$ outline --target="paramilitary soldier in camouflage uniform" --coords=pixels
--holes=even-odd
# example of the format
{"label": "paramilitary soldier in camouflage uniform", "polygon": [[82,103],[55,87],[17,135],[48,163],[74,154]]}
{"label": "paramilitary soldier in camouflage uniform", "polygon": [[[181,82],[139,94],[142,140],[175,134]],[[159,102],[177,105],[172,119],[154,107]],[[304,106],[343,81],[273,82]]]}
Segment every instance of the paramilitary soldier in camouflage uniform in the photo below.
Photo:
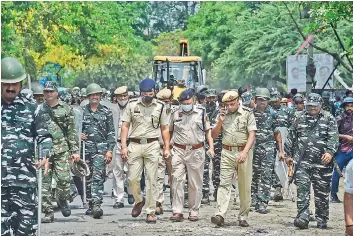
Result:
{"label": "paramilitary soldier in camouflage uniform", "polygon": [[328,112],[333,115],[335,115],[334,112],[335,108],[334,110],[334,105],[331,101],[330,103],[330,92],[326,91],[323,91],[322,96],[323,101],[322,108],[323,110]]}
{"label": "paramilitary soldier in camouflage uniform", "polygon": [[40,104],[44,102],[44,98],[43,89],[39,84],[37,87],[36,85],[33,89],[33,97],[39,105]]}
{"label": "paramilitary soldier in camouflage uniform", "polygon": [[267,105],[270,98],[270,93],[268,89],[264,88],[258,88],[256,92],[256,96],[255,100],[257,104],[254,113],[257,128],[253,162],[253,174],[251,191],[252,193],[252,205],[255,205],[255,210],[262,214],[268,214],[267,206],[270,199],[271,179],[275,161],[274,150],[275,146],[273,141],[274,137],[279,148],[279,156],[283,158],[284,156],[282,148],[282,144],[281,135],[278,129],[277,116],[270,106]]}
{"label": "paramilitary soldier in camouflage uniform", "polygon": [[[287,130],[283,133],[285,133],[292,124],[293,119],[293,115],[290,108],[281,104],[282,102],[282,98],[281,94],[277,91],[272,91],[270,97],[271,95],[271,106],[273,110],[276,114],[276,116],[278,127]],[[276,189],[275,190],[274,201],[279,201],[283,200],[283,197],[281,189],[283,187],[277,175],[273,169],[272,178],[272,187]],[[275,159],[277,156],[278,147],[275,147]],[[282,133],[281,136],[284,136],[283,139],[287,138]],[[282,144],[284,144],[285,140],[283,140]]]}
{"label": "paramilitary soldier in camouflage uniform", "polygon": [[1,152],[1,235],[8,236],[12,235],[21,236],[34,236],[37,226],[37,185],[36,168],[34,163],[35,149],[34,141],[41,146],[39,156],[44,159],[39,166],[42,166],[47,163],[46,157],[49,153],[52,146],[51,136],[48,130],[42,111],[38,109],[34,100],[28,100],[20,94],[21,86],[21,81],[26,78],[25,70],[17,59],[13,58],[5,58],[1,60],[1,141],[2,145]]}
{"label": "paramilitary soldier in camouflage uniform", "polygon": [[[215,89],[209,89],[205,92],[206,98],[206,113],[209,119],[210,123],[213,121],[213,123],[214,123],[218,113],[218,104],[217,102],[218,98]],[[211,159],[208,155],[206,155],[205,160],[204,172],[203,177],[203,191],[202,189],[203,197],[201,203],[204,204],[209,204],[210,202],[209,198],[210,190],[210,182],[209,167]],[[209,145],[206,139],[206,146],[205,150],[209,150]]]}
{"label": "paramilitary soldier in camouflage uniform", "polygon": [[224,219],[229,205],[232,180],[236,170],[239,178],[238,182],[240,197],[240,208],[238,218],[240,227],[248,227],[247,218],[250,210],[251,194],[251,185],[252,165],[253,155],[252,148],[255,139],[256,127],[255,119],[252,111],[248,108],[239,106],[239,97],[237,92],[233,91],[229,91],[224,96],[222,100],[225,104],[227,111],[223,108],[220,112],[216,122],[216,125],[212,131],[212,136],[216,138],[221,131],[223,134],[222,146],[221,181],[218,191],[217,210],[216,215],[211,218],[211,222],[219,226],[224,225]]}
{"label": "paramilitary soldier in camouflage uniform", "polygon": [[285,145],[286,161],[288,163],[293,160],[296,162],[293,176],[297,189],[297,203],[298,213],[293,225],[302,229],[308,228],[309,218],[310,188],[312,183],[315,196],[315,215],[317,223],[317,227],[323,229],[327,228],[327,222],[329,218],[329,200],[330,186],[332,174],[332,158],[338,147],[339,140],[337,124],[334,117],[327,111],[322,110],[322,99],[319,94],[312,93],[307,96],[307,109],[299,113],[295,116],[293,124],[290,129]]}
{"label": "paramilitary soldier in camouflage uniform", "polygon": [[252,111],[255,107],[255,100],[253,96],[250,91],[246,91],[248,92],[244,92],[241,96],[242,100],[242,105],[251,109]]}
{"label": "paramilitary soldier in camouflage uniform", "polygon": [[[160,132],[162,132],[164,147],[164,156],[166,159],[170,158],[170,151],[169,144],[170,138],[168,128],[168,123],[166,111],[163,103],[155,99],[155,81],[148,78],[141,81],[139,86],[141,97],[138,99],[131,99],[128,104],[124,112],[122,119],[123,123],[121,133],[121,154],[123,159],[127,160],[129,166],[128,177],[129,184],[135,200],[135,205],[132,210],[132,217],[138,217],[141,213],[142,209],[146,202],[147,207],[146,210],[147,215],[146,220],[147,223],[156,223],[157,219],[155,215],[156,205],[156,188],[158,164],[160,155],[160,147],[159,140]],[[146,199],[141,197],[140,182],[142,173],[144,168],[146,168]],[[130,143],[127,146],[127,140],[130,128],[131,132],[129,139]]]}
{"label": "paramilitary soldier in camouflage uniform", "polygon": [[304,109],[304,96],[302,94],[298,93],[293,97],[293,101],[294,105],[291,109],[292,109],[292,117],[294,118],[295,113],[298,111],[303,111]]}
{"label": "paramilitary soldier in camouflage uniform", "polygon": [[81,137],[85,144],[86,163],[87,163],[90,169],[90,174],[86,180],[86,195],[89,206],[89,208],[86,212],[87,216],[93,214],[93,217],[97,219],[103,215],[103,210],[101,209],[101,205],[103,198],[104,188],[104,184],[106,177],[106,164],[111,163],[114,148],[116,144],[115,137],[115,131],[113,121],[113,115],[111,110],[100,103],[102,95],[102,89],[98,84],[92,83],[87,88],[87,95],[90,103],[83,107],[83,120]]}
{"label": "paramilitary soldier in camouflage uniform", "polygon": [[58,100],[58,92],[56,84],[50,81],[44,85],[44,93],[45,103],[42,104],[40,108],[45,114],[49,131],[53,138],[53,146],[49,160],[50,168],[48,174],[43,177],[42,201],[43,211],[45,212],[45,216],[42,220],[43,223],[51,223],[54,219],[54,209],[53,209],[51,193],[52,178],[56,180],[60,208],[63,216],[67,217],[72,214],[67,202],[70,196],[70,158],[78,162],[80,158],[79,153],[78,137],[75,125],[75,118],[73,110],[68,104]]}

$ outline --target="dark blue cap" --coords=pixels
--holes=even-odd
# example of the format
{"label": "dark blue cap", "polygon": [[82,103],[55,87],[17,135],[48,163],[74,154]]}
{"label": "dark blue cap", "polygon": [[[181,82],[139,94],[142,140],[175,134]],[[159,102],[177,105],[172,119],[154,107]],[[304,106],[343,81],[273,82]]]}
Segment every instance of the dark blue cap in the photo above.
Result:
{"label": "dark blue cap", "polygon": [[141,92],[151,92],[155,87],[155,81],[149,78],[145,78],[147,79],[142,80],[139,86],[139,88]]}
{"label": "dark blue cap", "polygon": [[192,88],[191,90],[190,88],[185,90],[180,94],[179,101],[181,102],[185,100],[187,100],[193,97],[194,94]]}

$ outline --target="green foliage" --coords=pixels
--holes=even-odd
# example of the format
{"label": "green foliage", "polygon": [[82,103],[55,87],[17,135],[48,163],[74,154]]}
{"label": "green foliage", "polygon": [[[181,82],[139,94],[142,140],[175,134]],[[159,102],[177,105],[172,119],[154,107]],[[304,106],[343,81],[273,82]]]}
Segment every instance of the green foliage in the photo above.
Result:
{"label": "green foliage", "polygon": [[[247,85],[257,86],[284,85],[286,78],[286,58],[297,51],[303,40],[292,21],[284,4],[280,2],[198,2],[194,1],[144,2],[41,2],[29,1],[27,2],[1,2],[2,57],[13,56],[25,64],[26,70],[33,78],[38,78],[39,73],[48,62],[60,64],[63,68],[59,73],[63,80],[63,86],[75,86],[85,87],[92,82],[97,82],[102,86],[112,89],[123,84],[135,89],[140,79],[151,76],[153,55],[177,55],[179,38],[185,38],[189,40],[191,55],[201,56],[207,72],[207,83],[217,88],[231,88]],[[336,29],[342,39],[349,54],[353,54],[353,43],[352,4],[345,2],[310,2],[312,20],[305,19],[299,20],[299,7],[304,3],[288,2],[287,5],[306,35],[316,32],[319,27],[323,27],[322,31],[315,36],[315,44],[333,52],[343,53],[333,32],[332,27]],[[352,75],[340,66],[341,75],[348,84],[353,82]]]}
{"label": "green foliage", "polygon": [[[198,14],[190,18],[188,28],[185,35],[193,44],[193,49],[203,58],[208,74],[207,78],[209,85],[220,89],[235,88],[246,85],[259,86],[284,86],[286,82],[286,57],[296,53],[303,41],[288,13],[283,3],[277,2],[252,3],[246,2],[207,2],[202,4]],[[339,50],[338,42],[331,31],[326,30],[322,34],[315,37],[315,41],[318,45],[334,51]],[[341,18],[337,23],[337,29],[343,39],[351,38],[353,25]],[[293,2],[287,3],[294,16],[298,18],[299,27],[303,28],[310,23],[308,19],[299,20],[298,10],[300,3]],[[343,77],[349,80],[349,73],[343,73]],[[323,53],[318,50],[314,53]],[[344,71],[342,67],[339,71]]]}

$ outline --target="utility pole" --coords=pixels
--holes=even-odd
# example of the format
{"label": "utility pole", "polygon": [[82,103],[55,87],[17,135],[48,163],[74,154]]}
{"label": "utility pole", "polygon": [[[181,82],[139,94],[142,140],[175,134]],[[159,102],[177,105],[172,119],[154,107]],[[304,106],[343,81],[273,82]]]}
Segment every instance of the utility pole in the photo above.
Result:
{"label": "utility pole", "polygon": [[[313,48],[311,44],[309,44],[308,47],[307,63],[306,70],[306,93],[308,94],[312,92],[313,83],[316,71],[316,69],[313,58]],[[314,40],[310,41],[313,42],[313,41]]]}
{"label": "utility pole", "polygon": [[[308,46],[307,64],[306,69],[306,94],[308,94],[312,92],[313,83],[316,72],[316,69],[313,58],[314,57],[313,52],[313,48],[311,44],[312,43],[314,42],[314,39],[312,39]],[[309,19],[310,23],[312,20],[312,19],[309,12],[311,9],[311,3],[304,3],[303,8],[300,12],[300,18],[303,19]]]}

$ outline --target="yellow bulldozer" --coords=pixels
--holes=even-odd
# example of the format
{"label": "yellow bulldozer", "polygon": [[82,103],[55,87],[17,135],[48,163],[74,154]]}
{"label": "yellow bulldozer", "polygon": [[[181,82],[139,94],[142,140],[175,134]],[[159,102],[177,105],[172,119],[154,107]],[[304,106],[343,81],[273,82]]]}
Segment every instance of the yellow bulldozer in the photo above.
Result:
{"label": "yellow bulldozer", "polygon": [[166,88],[172,89],[173,93],[173,99],[177,100],[181,93],[183,91],[188,88],[196,89],[196,87],[200,86],[205,84],[205,80],[202,65],[202,61],[201,57],[194,56],[190,56],[190,52],[188,40],[182,38],[179,42],[179,56],[155,56],[153,66],[153,78],[159,86],[161,88]]}

